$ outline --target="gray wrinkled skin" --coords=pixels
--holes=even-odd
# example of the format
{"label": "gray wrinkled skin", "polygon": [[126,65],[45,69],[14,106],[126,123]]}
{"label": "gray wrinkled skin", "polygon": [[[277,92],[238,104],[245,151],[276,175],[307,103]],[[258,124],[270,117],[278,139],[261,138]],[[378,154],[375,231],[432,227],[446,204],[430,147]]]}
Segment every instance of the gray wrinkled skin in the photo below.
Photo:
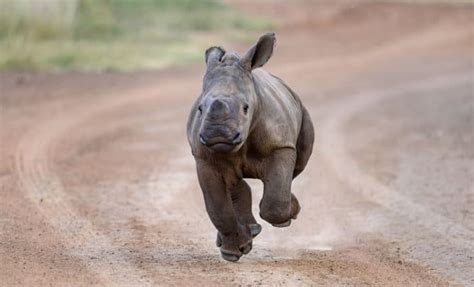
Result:
{"label": "gray wrinkled skin", "polygon": [[260,217],[277,227],[286,227],[296,218],[300,208],[297,198],[291,192],[291,181],[303,170],[312,152],[314,132],[310,117],[297,95],[280,79],[259,68],[265,64],[272,55],[275,42],[275,33],[269,33],[262,36],[254,46],[242,57],[234,53],[229,53],[219,47],[211,47],[206,52],[206,62],[207,68],[204,80],[202,93],[193,106],[187,122],[187,137],[196,161],[198,178],[204,197],[206,209],[212,222],[218,231],[217,244],[224,259],[230,261],[237,261],[243,254],[247,254],[252,248],[252,238],[260,233],[261,227],[256,221],[251,210],[251,190],[243,178],[258,178],[264,182],[264,193],[260,205]]}

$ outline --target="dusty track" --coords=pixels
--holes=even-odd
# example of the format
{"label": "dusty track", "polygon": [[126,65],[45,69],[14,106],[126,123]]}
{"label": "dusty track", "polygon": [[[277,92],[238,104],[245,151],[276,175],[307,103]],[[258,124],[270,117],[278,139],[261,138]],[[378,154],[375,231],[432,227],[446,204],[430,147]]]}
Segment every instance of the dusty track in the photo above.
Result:
{"label": "dusty track", "polygon": [[[254,250],[235,265],[222,261],[213,243],[215,232],[206,215],[184,131],[188,109],[200,89],[201,65],[158,72],[142,72],[130,74],[0,74],[1,93],[0,232],[0,285],[29,284],[186,285],[190,283],[202,285],[311,285],[473,285],[474,227],[474,153],[473,149],[474,125],[472,6],[365,4],[350,5],[300,2],[291,6],[282,2],[272,8],[243,1],[234,4],[249,12],[276,18],[279,40],[277,50],[267,69],[288,81],[299,93],[308,107],[315,123],[317,136],[314,155],[307,169],[293,185],[303,207],[301,215],[288,229],[275,229],[264,223],[264,231],[254,242]],[[259,201],[262,185],[251,180],[255,202]]]}

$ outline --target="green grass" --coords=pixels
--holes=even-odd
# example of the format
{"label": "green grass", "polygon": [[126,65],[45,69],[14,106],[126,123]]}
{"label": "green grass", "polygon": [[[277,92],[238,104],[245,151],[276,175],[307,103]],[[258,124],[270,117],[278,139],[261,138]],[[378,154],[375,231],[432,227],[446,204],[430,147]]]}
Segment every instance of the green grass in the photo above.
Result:
{"label": "green grass", "polygon": [[[204,51],[209,45],[222,44],[237,40],[246,41],[250,36],[271,28],[271,24],[268,20],[249,17],[232,8],[220,1],[214,0],[197,1],[191,0],[52,0],[46,1],[24,0],[20,2],[30,4],[25,7],[15,4],[15,0],[0,0],[0,70],[117,70],[156,69],[171,65],[183,64],[202,59]],[[46,14],[43,7],[34,4],[40,2],[46,3],[50,6]]]}

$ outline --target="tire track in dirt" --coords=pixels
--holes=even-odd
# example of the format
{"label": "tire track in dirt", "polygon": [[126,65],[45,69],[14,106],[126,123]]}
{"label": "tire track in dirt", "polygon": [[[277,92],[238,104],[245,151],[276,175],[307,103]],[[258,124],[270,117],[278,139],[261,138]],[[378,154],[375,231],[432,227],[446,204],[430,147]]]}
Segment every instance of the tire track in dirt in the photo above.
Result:
{"label": "tire track in dirt", "polygon": [[[75,212],[74,208],[69,202],[68,195],[55,171],[50,166],[50,159],[55,150],[55,144],[81,117],[76,118],[72,117],[63,118],[61,122],[49,122],[30,132],[20,141],[15,158],[18,176],[22,185],[27,193],[27,197],[36,205],[38,209],[57,231],[58,235],[63,238],[63,242],[68,250],[74,256],[82,257],[87,254],[96,257],[101,256],[100,250],[109,250],[113,244],[88,221]],[[102,261],[88,260],[86,265],[91,271],[102,270],[101,273],[96,273],[103,284],[109,285],[116,282],[115,276],[118,272],[126,272],[134,281],[145,285],[138,271],[132,266],[120,258],[114,258],[119,270],[114,270],[117,266],[107,268],[107,263]]]}
{"label": "tire track in dirt", "polygon": [[[404,96],[411,93],[424,92],[441,88],[452,87],[472,81],[472,72],[468,73],[436,77],[410,83],[384,91],[363,93],[349,97],[342,98],[333,103],[330,109],[331,116],[321,123],[321,139],[320,146],[321,156],[328,162],[339,178],[351,186],[352,191],[379,205],[385,209],[398,215],[397,220],[406,220],[405,224],[421,226],[437,236],[438,240],[446,242],[441,248],[449,248],[451,253],[453,248],[461,253],[474,248],[474,233],[460,224],[428,209],[386,186],[360,168],[357,162],[349,154],[345,145],[347,142],[342,131],[343,126],[353,117],[381,101],[394,97]],[[448,263],[443,262],[443,258],[436,258],[434,263],[432,257],[424,258],[428,255],[421,254],[411,254],[426,263],[432,265],[439,271],[456,278],[466,284],[470,284],[469,271],[461,272],[452,271]],[[378,219],[373,219],[368,222],[374,230],[380,230]],[[423,244],[436,244],[431,242]]]}
{"label": "tire track in dirt", "polygon": [[[87,268],[96,275],[102,283],[108,285],[125,283],[119,280],[119,274],[126,274],[126,281],[142,285],[150,284],[145,280],[146,274],[125,260],[124,255],[118,252],[117,246],[89,221],[78,213],[72,205],[67,191],[53,167],[52,160],[58,141],[82,123],[95,116],[151,99],[156,96],[152,91],[141,91],[140,95],[116,97],[113,103],[106,97],[101,101],[96,102],[93,108],[89,107],[73,108],[60,116],[60,120],[49,120],[41,123],[27,132],[20,140],[15,155],[15,167],[21,185],[26,192],[26,196],[37,208],[40,212],[51,224],[72,256],[76,256],[83,260]],[[184,93],[185,86],[173,88],[175,93]],[[116,250],[107,254],[105,259],[102,250]],[[166,91],[171,87],[162,87],[161,91]],[[100,260],[89,260],[89,257],[100,258]],[[114,262],[113,266],[108,262]]]}

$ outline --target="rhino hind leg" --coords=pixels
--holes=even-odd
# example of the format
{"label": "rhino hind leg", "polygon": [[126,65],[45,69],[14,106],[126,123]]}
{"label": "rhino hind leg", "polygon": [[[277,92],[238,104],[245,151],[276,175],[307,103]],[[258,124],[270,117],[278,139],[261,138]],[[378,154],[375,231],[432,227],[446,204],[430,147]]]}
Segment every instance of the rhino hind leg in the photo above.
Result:
{"label": "rhino hind leg", "polygon": [[293,174],[293,178],[299,175],[304,169],[312,153],[315,134],[314,136],[314,128],[310,116],[305,107],[302,107],[303,114],[302,119],[302,124],[300,132],[297,141],[296,148],[297,152],[297,156],[294,170]]}

